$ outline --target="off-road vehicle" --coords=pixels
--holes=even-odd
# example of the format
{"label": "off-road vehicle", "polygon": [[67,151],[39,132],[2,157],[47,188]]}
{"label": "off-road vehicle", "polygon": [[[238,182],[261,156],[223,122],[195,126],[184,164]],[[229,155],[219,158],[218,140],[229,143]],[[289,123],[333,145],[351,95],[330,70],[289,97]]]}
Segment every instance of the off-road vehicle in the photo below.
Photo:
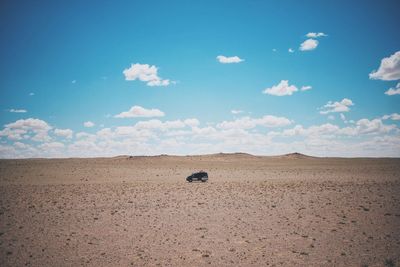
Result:
{"label": "off-road vehicle", "polygon": [[206,182],[208,180],[208,176],[207,172],[201,171],[199,172],[193,173],[185,179],[189,182],[196,181]]}

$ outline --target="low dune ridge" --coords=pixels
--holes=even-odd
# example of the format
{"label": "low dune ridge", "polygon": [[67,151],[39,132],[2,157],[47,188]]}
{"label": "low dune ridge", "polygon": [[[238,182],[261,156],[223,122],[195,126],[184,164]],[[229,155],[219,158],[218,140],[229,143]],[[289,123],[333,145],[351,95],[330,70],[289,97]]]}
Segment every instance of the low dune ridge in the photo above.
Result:
{"label": "low dune ridge", "polygon": [[[199,156],[121,156],[110,158],[32,159],[16,160],[0,160],[0,266],[233,266],[379,266],[400,264],[400,159],[340,158],[318,158],[295,153],[279,156],[257,156],[244,153],[219,153]],[[188,183],[185,179],[191,172],[206,170],[210,176],[207,183]]]}

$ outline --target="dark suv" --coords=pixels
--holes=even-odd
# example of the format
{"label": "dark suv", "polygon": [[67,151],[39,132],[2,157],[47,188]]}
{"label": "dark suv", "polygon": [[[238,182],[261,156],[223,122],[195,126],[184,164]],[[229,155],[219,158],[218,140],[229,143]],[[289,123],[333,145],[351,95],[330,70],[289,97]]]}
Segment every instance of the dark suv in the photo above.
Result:
{"label": "dark suv", "polygon": [[194,173],[186,178],[186,179],[188,182],[197,181],[206,182],[208,180],[208,176],[207,172],[202,171]]}

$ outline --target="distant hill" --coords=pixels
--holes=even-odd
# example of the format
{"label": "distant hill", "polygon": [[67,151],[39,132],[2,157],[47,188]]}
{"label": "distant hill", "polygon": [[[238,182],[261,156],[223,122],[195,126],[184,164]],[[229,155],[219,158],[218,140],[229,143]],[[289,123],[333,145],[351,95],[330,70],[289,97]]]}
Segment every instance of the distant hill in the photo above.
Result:
{"label": "distant hill", "polygon": [[275,158],[300,159],[304,159],[315,158],[317,157],[310,156],[296,152],[282,155],[270,156],[260,156],[254,155],[247,153],[241,152],[229,153],[225,153],[222,152],[213,154],[195,155],[188,155],[182,156],[162,154],[161,155],[145,156],[134,156],[122,155],[113,157],[117,159],[126,158],[130,159],[149,158],[166,158],[164,159],[173,158],[178,158],[182,157],[193,158],[201,158],[208,159],[206,158],[225,159],[233,159],[231,158],[240,159],[249,159],[260,158],[258,159],[265,158]]}
{"label": "distant hill", "polygon": [[280,156],[283,158],[300,159],[310,158],[314,158],[316,157],[306,155],[301,153],[296,152],[287,154]]}

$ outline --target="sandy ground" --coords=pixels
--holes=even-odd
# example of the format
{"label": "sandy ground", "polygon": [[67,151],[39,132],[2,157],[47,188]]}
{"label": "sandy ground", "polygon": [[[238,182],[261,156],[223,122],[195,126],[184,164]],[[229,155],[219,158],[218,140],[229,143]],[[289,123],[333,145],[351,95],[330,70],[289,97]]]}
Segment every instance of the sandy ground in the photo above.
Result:
{"label": "sandy ground", "polygon": [[[244,154],[183,157],[162,156],[154,157],[128,157],[85,159],[0,160],[0,266],[230,266],[400,266],[400,159],[323,159],[294,155],[278,157],[257,157]],[[207,170],[210,178],[208,183],[187,183],[184,178],[197,170]]]}

